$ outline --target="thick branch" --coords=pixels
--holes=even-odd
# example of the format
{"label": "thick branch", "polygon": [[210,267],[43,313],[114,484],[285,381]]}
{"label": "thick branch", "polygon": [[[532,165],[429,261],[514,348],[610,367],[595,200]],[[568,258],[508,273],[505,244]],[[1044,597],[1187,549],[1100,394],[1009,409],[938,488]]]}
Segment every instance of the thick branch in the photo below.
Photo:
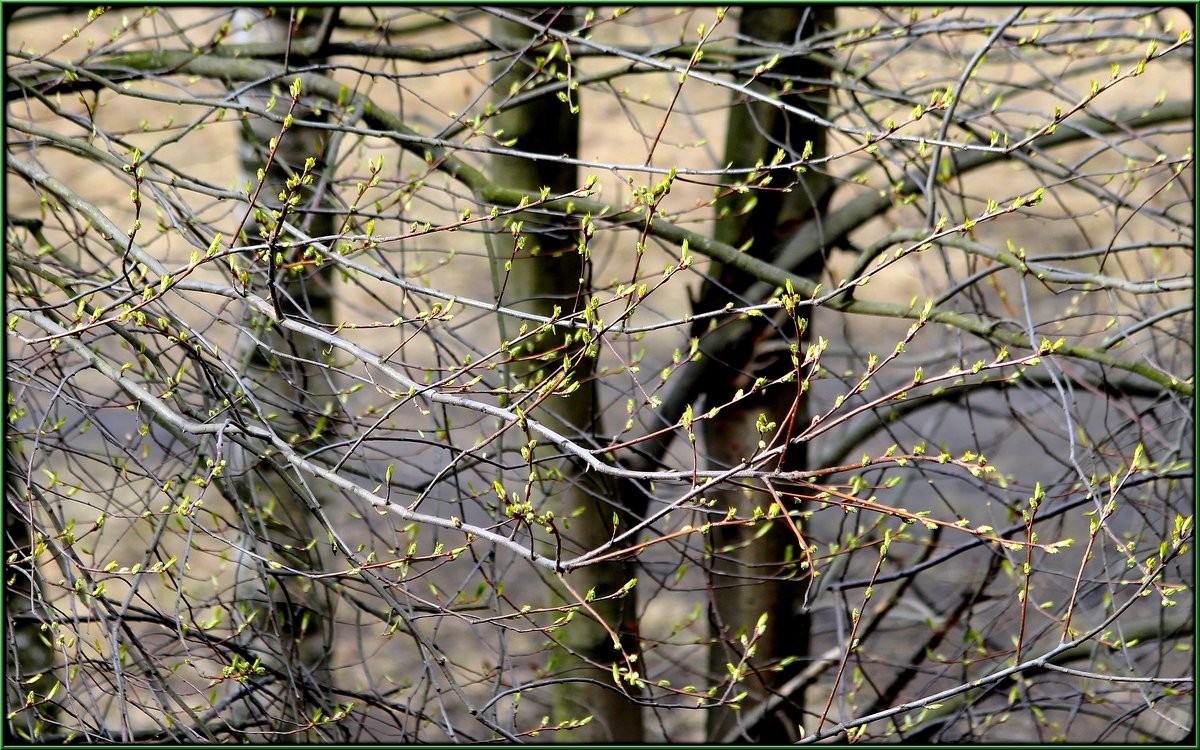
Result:
{"label": "thick branch", "polygon": [[[649,234],[697,252],[761,281],[749,295],[791,284],[797,293],[841,312],[914,320],[921,318],[920,310],[897,304],[826,298],[817,300],[818,284],[789,270],[814,252],[814,242],[826,246],[890,207],[894,196],[870,191],[824,219],[819,226],[796,233],[778,251],[777,264],[768,263],[698,233],[662,221],[650,223]],[[363,103],[363,121],[411,152],[421,155],[430,165],[463,183],[485,202],[511,207],[540,199],[539,193],[510,187],[494,181],[450,152],[454,145],[418,135],[398,117],[367,101]],[[166,71],[242,81],[263,81],[293,75],[284,66],[263,61],[200,56],[180,51],[147,51],[114,56],[92,66],[92,71],[114,70]],[[1085,359],[1138,374],[1170,390],[1190,397],[1194,390],[1190,379],[1182,380],[1143,363],[1119,359],[1100,349],[1067,344],[1058,349],[1058,355]],[[1003,345],[1028,349],[1038,348],[1023,332],[1002,330],[993,319],[934,308],[927,319],[963,330]],[[548,200],[543,207],[580,219],[587,216],[610,225],[645,223],[644,208],[613,212],[611,205],[586,198]],[[302,75],[305,91],[337,102],[342,86],[332,79],[311,73]],[[1191,117],[1190,106],[1163,105],[1139,119],[1144,124]],[[1008,156],[1002,152],[971,153],[958,160],[958,173],[979,167]],[[1039,140],[1043,148],[1083,139],[1085,133],[1064,128]],[[1096,131],[1115,130],[1120,125],[1090,118],[1085,124]],[[910,174],[901,186],[901,193],[917,191],[919,176]]]}

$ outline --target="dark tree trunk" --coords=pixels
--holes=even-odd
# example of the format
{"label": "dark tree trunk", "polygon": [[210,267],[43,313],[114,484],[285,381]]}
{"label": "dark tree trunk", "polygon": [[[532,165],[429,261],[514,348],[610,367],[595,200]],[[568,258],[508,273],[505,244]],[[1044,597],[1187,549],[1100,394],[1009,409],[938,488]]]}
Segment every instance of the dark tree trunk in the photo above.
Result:
{"label": "dark tree trunk", "polygon": [[[56,687],[55,654],[51,644],[55,636],[55,630],[43,630],[42,623],[54,619],[40,615],[43,609],[40,575],[33,560],[34,540],[27,519],[33,505],[25,490],[24,469],[15,461],[15,455],[6,448],[4,459],[4,592],[5,626],[7,630],[5,665],[5,730],[10,742],[37,742],[59,714],[55,702],[43,700]],[[33,705],[26,705],[31,696]]]}
{"label": "dark tree trunk", "polygon": [[[305,494],[313,489],[297,484],[285,461],[264,446],[258,451],[234,449],[226,487],[243,523],[243,543],[238,560],[234,621],[241,630],[237,641],[247,661],[259,659],[266,672],[241,682],[231,716],[246,740],[257,742],[327,741],[347,738],[337,724],[312,725],[318,711],[326,719],[336,711],[331,664],[337,595],[328,585],[305,574],[324,570],[329,541]],[[299,263],[306,248],[278,224],[285,220],[311,237],[328,237],[336,232],[332,213],[323,212],[319,190],[330,159],[327,131],[295,124],[283,135],[278,122],[252,117],[244,122],[240,158],[254,190],[260,168],[265,171],[257,205],[280,211],[280,192],[295,191],[301,199],[281,216],[270,214],[248,221],[238,244],[269,244],[258,263],[274,266],[274,280],[264,292],[282,314],[327,324],[334,321],[330,274]],[[331,357],[314,341],[283,333],[273,322],[253,313],[245,324],[258,335],[239,339],[243,378],[256,385],[252,397],[279,436],[311,446],[323,439],[317,426],[337,390],[327,379]],[[303,15],[285,9],[260,24],[263,31],[278,39],[292,38],[291,66],[305,63],[302,52],[335,21],[336,9],[309,10]],[[275,113],[283,115],[291,104],[288,79],[252,89],[245,97],[261,108],[274,95]],[[302,100],[292,113],[295,121],[319,117]],[[312,183],[288,188],[289,176],[312,174]],[[279,139],[272,158],[269,143]]]}
{"label": "dark tree trunk", "polygon": [[[710,652],[710,671],[716,679],[729,679],[728,664],[749,666],[748,675],[728,695],[750,691],[741,704],[746,709],[758,704],[802,665],[809,649],[809,622],[801,606],[809,575],[798,566],[805,556],[789,523],[779,519],[748,525],[715,525],[710,536],[711,584],[710,621],[715,642]],[[786,237],[812,218],[828,188],[819,174],[769,169],[770,185],[744,193],[732,192],[717,202],[716,239],[740,247],[766,260]],[[757,452],[759,441],[784,440],[790,424],[803,425],[805,410],[797,381],[774,385],[722,409],[717,417],[704,423],[706,453],[715,468],[737,465]],[[705,409],[728,403],[740,389],[750,394],[757,378],[776,379],[795,369],[786,346],[772,356],[760,356],[760,343],[779,337],[804,349],[798,329],[808,323],[802,316],[798,320],[745,318],[724,323],[746,329],[721,351],[701,350],[718,361],[704,391]],[[800,157],[808,141],[817,155],[824,151],[824,132],[808,121],[762,102],[736,102],[731,112],[726,142],[726,164],[741,168],[770,163],[777,150],[784,149],[786,161]],[[741,12],[740,33],[761,42],[796,45],[834,20],[831,8],[746,6]],[[769,743],[793,742],[803,721],[803,696],[795,695],[753,727],[739,725],[740,711],[720,709],[708,713],[707,734],[710,741],[736,740]],[[773,72],[794,82],[793,92],[780,98],[799,108],[818,113],[824,112],[824,93],[805,82],[825,75],[823,67],[801,55],[783,56]],[[756,508],[768,515],[775,500],[763,487],[726,484],[707,494],[719,510],[733,508],[738,519],[753,519]],[[743,303],[740,295],[753,282],[743,274],[718,266],[702,290],[697,306],[699,312],[720,309],[728,302]],[[792,471],[807,465],[806,445],[792,444],[777,468]],[[740,638],[753,639],[756,624],[765,613],[767,627],[755,643],[752,657]],[[778,91],[781,78],[753,85],[763,91]],[[819,257],[815,265],[795,270],[814,277],[820,273]],[[797,657],[791,668],[773,671],[785,657]],[[760,435],[759,425],[773,422],[776,429]]]}
{"label": "dark tree trunk", "polygon": [[[608,682],[608,687],[580,681],[563,682],[553,688],[551,723],[593,716],[589,724],[558,736],[568,742],[641,742],[644,736],[641,709],[625,695],[635,690],[630,684],[613,685],[611,666],[629,667],[623,655],[637,652],[635,590],[618,599],[591,602],[594,613],[621,636],[621,649],[616,649],[607,630],[581,607],[571,623],[558,631],[554,676]],[[522,241],[505,276],[502,304],[549,317],[558,306],[566,316],[588,303],[587,262],[578,245],[577,232],[531,210],[512,219],[524,222]],[[616,501],[617,484],[583,471],[583,467],[567,458],[545,459],[561,452],[548,444],[534,450],[539,478],[537,513],[552,510],[563,539],[563,557],[571,557],[610,540],[614,511],[628,523],[628,516]],[[596,352],[578,337],[566,338],[559,329],[543,333],[509,366],[512,379],[533,388],[567,368],[578,389],[568,395],[551,395],[530,415],[559,432],[587,445],[598,426],[599,417],[594,377]],[[547,154],[576,156],[578,149],[579,116],[552,94],[513,108],[503,108],[503,97],[496,104],[500,111],[494,126],[503,129],[505,139],[517,139],[514,148]],[[548,187],[554,195],[580,188],[576,167],[548,160],[495,156],[495,171],[510,186],[536,190]],[[571,587],[582,594],[594,589],[598,599],[618,590],[635,575],[633,564],[612,561],[567,573]],[[514,62],[507,57],[496,64],[503,73],[493,89],[505,98],[513,86],[524,87],[533,75],[532,53]],[[497,39],[530,39],[531,28],[515,21],[496,20],[493,27]],[[532,16],[541,25],[552,21],[557,29],[572,28],[574,14],[548,9]],[[557,592],[550,606],[578,604],[556,581],[550,585]],[[507,247],[494,249],[500,274],[512,250]],[[509,340],[514,334],[501,319],[501,335]],[[552,543],[542,551],[555,554]]]}

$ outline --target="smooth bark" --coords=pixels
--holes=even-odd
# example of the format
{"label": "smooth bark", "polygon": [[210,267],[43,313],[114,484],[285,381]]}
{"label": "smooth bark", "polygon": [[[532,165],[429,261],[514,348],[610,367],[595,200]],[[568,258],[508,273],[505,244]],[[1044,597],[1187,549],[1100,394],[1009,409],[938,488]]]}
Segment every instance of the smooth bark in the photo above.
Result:
{"label": "smooth bark", "polygon": [[[234,619],[239,629],[238,644],[251,669],[243,669],[231,722],[246,740],[264,742],[345,739],[336,724],[314,727],[314,716],[328,717],[336,711],[331,660],[338,597],[329,587],[309,576],[326,568],[327,535],[314,513],[313,485],[298,482],[286,462],[265,447],[257,455],[235,446],[227,488],[242,522],[242,542],[237,560]],[[262,118],[244,120],[239,155],[253,190],[257,188],[259,169],[263,177],[258,204],[268,212],[249,219],[238,244],[268,244],[258,263],[275,268],[268,294],[281,314],[326,324],[334,321],[330,274],[295,265],[305,249],[277,226],[281,220],[299,227],[310,237],[325,237],[335,233],[333,214],[320,211],[320,179],[326,174],[328,132],[296,125],[282,133],[278,124]],[[255,384],[251,398],[273,429],[295,446],[312,447],[322,439],[320,424],[336,389],[326,375],[332,360],[317,342],[294,335],[247,309],[246,327],[258,335],[239,337],[238,359],[242,363],[243,381]],[[293,50],[305,48],[297,41],[319,34],[330,11],[321,10],[296,21],[285,12],[260,23],[285,40],[294,21]],[[275,96],[281,108],[290,105],[289,92],[278,85],[253,88],[244,98],[262,100]],[[305,173],[305,162],[312,158],[313,183],[289,188],[287,178]],[[298,192],[301,200],[279,217],[281,192]],[[295,119],[313,119],[301,100]],[[262,674],[253,674],[254,660],[261,660]],[[269,144],[277,138],[273,156]]]}
{"label": "smooth bark", "polygon": [[[557,736],[568,742],[640,742],[644,736],[641,708],[628,697],[636,689],[627,682],[614,684],[611,665],[628,668],[627,656],[637,669],[636,589],[617,599],[606,599],[635,575],[632,563],[614,562],[594,565],[568,573],[570,586],[579,593],[596,591],[590,614],[560,583],[551,581],[551,606],[575,606],[575,619],[557,631],[553,675],[562,678],[585,678],[603,683],[567,681],[553,687],[551,723],[593,717],[587,725]],[[578,311],[589,300],[588,267],[575,230],[535,212],[524,212],[512,220],[523,222],[519,248],[513,250],[510,234],[496,234],[493,261],[502,277],[503,304],[548,317],[558,307],[564,315]],[[531,414],[548,426],[585,444],[597,429],[599,417],[594,379],[596,352],[581,336],[553,329],[537,336],[509,365],[511,379],[531,389],[569,373],[555,391],[561,394],[568,382],[580,384],[570,395],[548,395]],[[536,512],[552,511],[563,542],[563,558],[598,547],[612,538],[614,513],[628,524],[628,513],[615,499],[617,483],[584,471],[580,463],[563,458],[555,446],[541,445],[533,453],[537,475]],[[513,86],[524,87],[534,78],[536,52],[525,52],[519,60],[503,59],[496,63],[500,76],[493,90],[499,95],[496,125],[517,149],[574,156],[578,151],[579,115],[551,94],[509,109],[503,103]],[[577,169],[569,164],[496,155],[491,163],[507,184],[532,191],[548,187],[553,195],[580,188]],[[498,38],[529,37],[529,28],[513,21],[495,20],[492,28]],[[574,15],[548,9],[535,17],[558,28],[571,28]],[[511,341],[515,324],[501,320],[501,335]],[[555,554],[556,542],[547,535],[545,554]],[[608,629],[620,634],[621,649],[615,648]],[[539,397],[520,402],[527,411]],[[502,270],[512,252],[510,271]]]}
{"label": "smooth bark", "polygon": [[[808,655],[808,618],[801,605],[809,574],[799,566],[804,557],[799,539],[785,520],[715,525],[710,535],[710,624],[714,642],[709,655],[710,673],[714,680],[730,679],[729,665],[749,667],[741,685],[726,685],[722,693],[730,697],[748,691],[740,706],[749,709],[769,697],[773,686],[787,680]],[[705,451],[714,468],[733,466],[752,456],[763,444],[786,440],[792,425],[805,425],[800,379],[772,387],[725,407],[739,390],[750,392],[759,377],[774,379],[796,369],[786,349],[772,357],[756,358],[756,350],[768,337],[785,336],[803,352],[808,340],[799,333],[808,320],[802,315],[795,319],[732,321],[728,323],[751,329],[717,352],[701,344],[703,354],[718,359],[704,390],[705,408],[722,407],[717,417],[704,423]],[[816,173],[765,169],[771,182],[743,193],[732,191],[718,201],[715,239],[772,263],[768,254],[813,217],[826,193],[826,181]],[[725,163],[736,168],[769,165],[776,151],[783,148],[789,160],[804,152],[808,142],[816,154],[823,151],[824,133],[814,124],[762,102],[736,101],[730,112]],[[780,44],[794,43],[832,22],[833,9],[795,6],[777,8],[754,6],[742,10],[739,32],[747,37]],[[739,726],[739,710],[717,709],[707,713],[708,738],[722,738],[737,726],[742,740],[771,743],[794,741],[803,718],[802,696],[794,696],[754,726]],[[793,92],[782,97],[789,103],[823,115],[823,94],[805,81],[822,78],[823,66],[799,55],[781,59],[774,72],[793,82]],[[706,494],[720,512],[732,508],[739,520],[753,519],[757,510],[770,516],[777,500],[761,486],[727,483]],[[697,312],[720,309],[753,285],[753,279],[739,270],[717,266],[698,300]],[[807,445],[795,444],[789,447],[777,468],[789,472],[807,467]],[[795,272],[810,278],[819,274],[822,257],[816,255]],[[798,508],[786,500],[775,512],[791,512]],[[785,657],[797,657],[791,668],[777,669]],[[765,630],[755,638],[755,628],[765,614]],[[772,423],[775,429],[760,433],[760,426]]]}

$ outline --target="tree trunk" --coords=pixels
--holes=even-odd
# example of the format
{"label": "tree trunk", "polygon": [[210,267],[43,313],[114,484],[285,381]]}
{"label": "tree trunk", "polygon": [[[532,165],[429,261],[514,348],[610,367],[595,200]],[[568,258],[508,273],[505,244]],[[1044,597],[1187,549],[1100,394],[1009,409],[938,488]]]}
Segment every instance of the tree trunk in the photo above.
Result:
{"label": "tree trunk", "polygon": [[[714,679],[730,679],[729,665],[749,667],[740,685],[725,685],[728,698],[749,691],[740,704],[745,710],[763,701],[773,688],[803,666],[808,650],[809,620],[801,605],[809,574],[798,566],[804,557],[799,541],[786,520],[762,521],[753,524],[713,526],[710,538],[711,607],[710,623],[714,639],[709,666]],[[786,347],[773,356],[755,358],[760,341],[781,337],[805,350],[797,329],[808,324],[803,315],[795,321],[746,318],[723,323],[745,327],[747,332],[722,351],[700,350],[718,360],[704,393],[706,409],[728,403],[739,390],[753,394],[722,409],[715,419],[704,422],[705,452],[716,469],[738,464],[756,453],[760,441],[785,440],[790,422],[802,426],[805,412],[799,380],[752,392],[756,378],[775,379],[796,369]],[[813,217],[828,186],[819,175],[775,169],[768,189],[732,192],[718,201],[715,238],[746,250],[766,260],[787,236]],[[735,102],[727,131],[725,163],[737,168],[769,164],[778,149],[785,149],[787,161],[801,156],[808,141],[817,155],[823,152],[824,132],[806,120],[761,102]],[[740,30],[745,38],[794,45],[833,22],[832,8],[748,6],[741,11]],[[740,711],[720,709],[707,713],[708,741],[792,742],[799,737],[797,726],[803,722],[803,696],[795,695],[753,727],[739,724]],[[781,59],[772,71],[783,78],[751,84],[763,91],[778,91],[781,80],[793,80],[794,90],[780,99],[800,108],[822,114],[825,94],[812,92],[804,80],[825,77],[822,66],[798,55]],[[725,485],[706,494],[719,511],[735,509],[737,519],[754,519],[756,508],[769,515],[775,500],[763,487]],[[728,302],[742,303],[739,296],[753,280],[719,266],[702,290],[697,306],[698,312],[720,309]],[[806,466],[806,445],[791,445],[777,468],[793,471]],[[773,671],[786,656],[798,658],[790,668]],[[819,265],[795,270],[815,277],[821,272]],[[755,627],[765,613],[765,630],[755,640]],[[760,434],[760,426],[774,422],[776,428]]]}
{"label": "tree trunk", "polygon": [[[264,447],[251,451],[234,447],[226,489],[242,520],[242,537],[237,560],[234,617],[242,656],[249,664],[236,664],[239,677],[231,722],[246,740],[257,742],[292,742],[346,739],[339,726],[314,723],[314,716],[329,717],[336,711],[331,660],[337,596],[327,585],[307,575],[324,569],[328,538],[313,510],[314,487],[301,481],[276,454]],[[280,123],[251,115],[244,123],[240,157],[252,191],[257,187],[259,170],[265,170],[257,205],[272,209],[249,220],[237,245],[269,244],[256,263],[273,269],[274,280],[264,291],[280,313],[325,324],[334,321],[330,275],[290,263],[302,259],[304,248],[287,246],[294,239],[278,225],[284,220],[315,238],[334,234],[333,214],[318,212],[320,197],[315,190],[325,174],[328,144],[325,130],[294,125],[281,135]],[[273,322],[250,312],[244,324],[255,336],[239,335],[238,357],[244,381],[254,385],[249,402],[281,437],[310,449],[322,440],[319,426],[336,389],[326,378],[330,358],[316,342],[282,332]],[[257,24],[258,34],[284,40],[292,33],[291,65],[300,62],[300,40],[324,32],[337,10],[311,10],[301,19],[285,10]],[[272,96],[276,97],[275,114],[284,115],[291,104],[288,79],[254,88],[242,98],[262,108]],[[300,201],[279,217],[281,191],[298,193]],[[315,176],[311,184],[288,187],[287,178],[305,173]],[[302,101],[292,113],[295,121],[317,117]],[[269,157],[271,139],[279,139],[273,158]],[[254,660],[260,660],[263,671],[255,675]]]}
{"label": "tree trunk", "polygon": [[[38,582],[42,579],[32,560],[33,540],[27,518],[32,511],[22,465],[16,462],[15,455],[6,448],[4,466],[4,550],[5,554],[4,579],[5,626],[7,630],[5,665],[5,692],[6,732],[11,740],[36,742],[59,715],[56,704],[45,699],[57,682],[55,671],[56,659],[51,644],[56,631],[42,629],[42,622],[51,622],[54,618],[41,615],[42,592]],[[34,704],[26,706],[30,696]]]}
{"label": "tree trunk", "polygon": [[[619,599],[591,602],[592,611],[621,636],[622,649],[616,649],[607,630],[582,607],[569,624],[557,631],[553,676],[607,682],[608,688],[581,681],[566,681],[553,688],[551,723],[593,717],[588,725],[555,736],[567,742],[640,742],[644,738],[641,709],[624,695],[631,685],[614,686],[611,665],[627,666],[621,652],[637,654],[634,590]],[[564,316],[581,309],[589,299],[588,269],[575,232],[531,210],[510,220],[525,222],[517,250],[495,248],[493,261],[504,278],[501,304],[548,317],[559,306]],[[617,484],[584,472],[580,464],[560,457],[558,448],[546,444],[533,450],[537,476],[536,512],[552,510],[566,558],[601,545],[611,538],[614,512],[627,523],[626,510],[615,503]],[[567,337],[558,329],[541,333],[509,366],[512,381],[533,389],[567,369],[578,388],[568,395],[547,396],[530,416],[586,445],[597,429],[599,417],[594,377],[596,351],[578,336]],[[503,130],[503,139],[516,139],[515,149],[555,155],[577,155],[579,116],[552,94],[510,109],[502,105],[514,85],[522,88],[534,75],[533,53],[514,61],[507,57],[496,64],[501,77],[493,88],[501,97],[494,126]],[[507,185],[534,190],[548,187],[554,195],[581,187],[575,167],[547,160],[495,156],[495,171]],[[570,586],[582,594],[594,589],[597,599],[617,591],[635,575],[633,564],[613,561],[568,573]],[[497,39],[531,39],[531,28],[516,22],[497,19],[492,26]],[[533,14],[538,24],[553,21],[555,28],[572,28],[573,13],[548,10]],[[578,602],[558,585],[549,606],[576,606]],[[514,334],[501,317],[501,336],[510,341]],[[535,400],[520,400],[519,395],[512,400],[527,410]],[[502,270],[512,251],[511,271]],[[552,540],[542,551],[554,555]]]}

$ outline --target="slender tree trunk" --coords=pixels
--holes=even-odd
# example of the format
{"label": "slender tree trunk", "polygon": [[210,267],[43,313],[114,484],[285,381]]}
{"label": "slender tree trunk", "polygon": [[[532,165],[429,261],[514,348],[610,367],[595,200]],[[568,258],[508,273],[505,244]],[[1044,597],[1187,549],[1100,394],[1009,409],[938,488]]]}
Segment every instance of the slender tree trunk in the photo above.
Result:
{"label": "slender tree trunk", "polygon": [[[5,626],[7,630],[5,664],[5,691],[6,732],[11,740],[36,743],[48,726],[59,714],[55,703],[42,700],[56,687],[55,653],[51,645],[55,631],[42,629],[40,575],[30,560],[34,547],[27,516],[31,512],[29,498],[24,489],[24,470],[16,463],[14,454],[6,449],[4,467],[4,580]],[[33,705],[25,706],[28,697],[33,697]]]}
{"label": "slender tree trunk", "polygon": [[[809,574],[798,567],[804,556],[798,538],[786,521],[776,520],[750,524],[714,526],[710,539],[711,602],[710,623],[715,641],[710,653],[710,671],[718,679],[730,679],[729,665],[748,667],[740,685],[726,685],[728,698],[748,690],[742,708],[756,706],[803,664],[809,649],[809,622],[801,606]],[[756,356],[760,341],[780,337],[805,349],[798,336],[808,321],[802,316],[794,322],[785,318],[774,321],[753,318],[727,322],[747,329],[732,347],[704,353],[720,360],[704,392],[706,409],[728,403],[739,390],[754,394],[722,409],[716,418],[704,423],[706,453],[715,467],[733,466],[755,454],[761,440],[768,444],[785,440],[791,424],[803,425],[805,411],[799,380],[753,391],[757,378],[776,379],[796,369],[786,348],[772,356]],[[748,252],[762,258],[813,215],[827,186],[818,175],[776,169],[767,188],[730,194],[717,202],[716,239],[740,247],[749,242]],[[817,153],[823,153],[824,133],[805,120],[764,103],[737,102],[731,112],[726,144],[726,163],[736,168],[770,163],[778,149],[785,149],[789,161],[802,154],[808,141]],[[740,31],[746,38],[792,45],[832,22],[832,8],[746,6],[741,12]],[[797,694],[755,726],[741,726],[738,711],[721,709],[708,712],[707,734],[710,741],[790,742],[799,737],[796,726],[802,723],[803,697]],[[773,72],[794,82],[794,92],[781,98],[802,109],[823,112],[823,94],[812,94],[802,79],[823,78],[823,67],[801,56],[783,57]],[[706,494],[719,510],[734,508],[737,519],[753,519],[757,509],[772,516],[773,496],[760,487],[727,484]],[[728,269],[713,269],[714,282],[704,285],[697,310],[718,310],[750,286],[751,280]],[[778,468],[792,471],[806,465],[806,445],[791,445]],[[779,90],[780,79],[752,84],[764,91]],[[793,667],[775,670],[786,657],[797,657]],[[755,628],[765,614],[765,630],[756,637]],[[817,276],[820,267],[796,270]]]}
{"label": "slender tree trunk", "polygon": [[[621,652],[636,654],[635,590],[618,600],[594,601],[590,606],[609,627],[621,634],[621,650],[616,649],[606,629],[583,609],[557,635],[554,676],[608,682],[608,688],[581,681],[564,682],[554,688],[551,723],[593,716],[591,723],[557,737],[568,742],[640,742],[644,738],[641,710],[622,693],[632,687],[613,685],[611,665],[627,666]],[[564,316],[580,309],[589,300],[586,259],[577,242],[577,233],[534,212],[526,212],[512,220],[524,222],[519,248],[494,248],[499,273],[503,275],[503,305],[548,316],[559,306]],[[596,351],[578,336],[566,337],[558,330],[540,334],[509,367],[514,381],[533,388],[566,372],[579,387],[568,395],[552,395],[543,401],[532,415],[554,429],[587,445],[599,421],[594,375]],[[598,546],[611,539],[614,512],[627,523],[625,509],[614,504],[617,484],[584,472],[581,465],[566,459],[547,459],[560,453],[553,445],[534,449],[538,478],[537,512],[553,511],[556,526],[563,538],[564,558]],[[496,63],[501,76],[494,89],[501,97],[496,125],[518,150],[574,156],[578,149],[578,115],[552,95],[514,108],[502,107],[513,86],[523,87],[534,73],[532,54],[514,62],[507,58]],[[576,167],[551,161],[499,156],[494,157],[495,171],[507,185],[530,189],[548,188],[556,194],[580,187]],[[634,575],[633,564],[617,562],[593,566],[567,574],[572,587],[581,594],[594,589],[598,599],[619,590]],[[529,26],[498,19],[492,26],[497,39],[531,39]],[[539,23],[553,22],[557,28],[571,28],[575,17],[570,12],[547,9],[534,16]],[[574,605],[578,602],[560,588],[550,606]],[[501,321],[502,336],[509,341],[516,334]],[[502,270],[512,252],[511,270]],[[554,555],[553,543],[544,551]],[[533,400],[520,402],[527,409]]]}
{"label": "slender tree trunk", "polygon": [[[232,712],[233,724],[243,729],[246,740],[296,742],[346,738],[337,725],[314,726],[314,716],[329,717],[336,709],[331,662],[337,595],[307,574],[324,570],[328,538],[313,510],[314,486],[305,483],[266,447],[254,452],[234,448],[227,487],[243,524],[236,575],[234,620],[239,629],[238,644],[249,665],[239,664],[242,678]],[[252,116],[244,122],[240,159],[254,191],[260,171],[265,169],[258,204],[274,209],[249,220],[238,245],[269,243],[257,263],[267,267],[273,260],[275,282],[265,291],[282,314],[329,324],[334,320],[329,275],[294,263],[303,257],[303,247],[288,247],[293,238],[277,226],[284,220],[315,238],[334,234],[333,214],[320,212],[319,187],[327,165],[327,132],[295,124],[282,136],[280,123]],[[250,398],[280,436],[311,448],[321,441],[322,418],[336,391],[327,374],[330,357],[314,341],[286,334],[270,321],[251,313],[244,324],[257,335],[240,335],[238,356],[246,381],[257,385]],[[324,32],[336,11],[311,9],[302,19],[285,9],[257,25],[261,35],[294,40],[290,64],[301,63],[299,41]],[[284,115],[291,103],[288,80],[258,87],[243,97],[262,107],[274,95],[276,114]],[[299,201],[280,217],[280,193],[299,194]],[[313,175],[312,184],[288,187],[287,178],[303,174]],[[316,118],[315,112],[301,104],[292,112],[295,120]],[[278,139],[273,158],[269,156],[271,139]],[[255,674],[254,661],[259,660],[263,673]]]}

